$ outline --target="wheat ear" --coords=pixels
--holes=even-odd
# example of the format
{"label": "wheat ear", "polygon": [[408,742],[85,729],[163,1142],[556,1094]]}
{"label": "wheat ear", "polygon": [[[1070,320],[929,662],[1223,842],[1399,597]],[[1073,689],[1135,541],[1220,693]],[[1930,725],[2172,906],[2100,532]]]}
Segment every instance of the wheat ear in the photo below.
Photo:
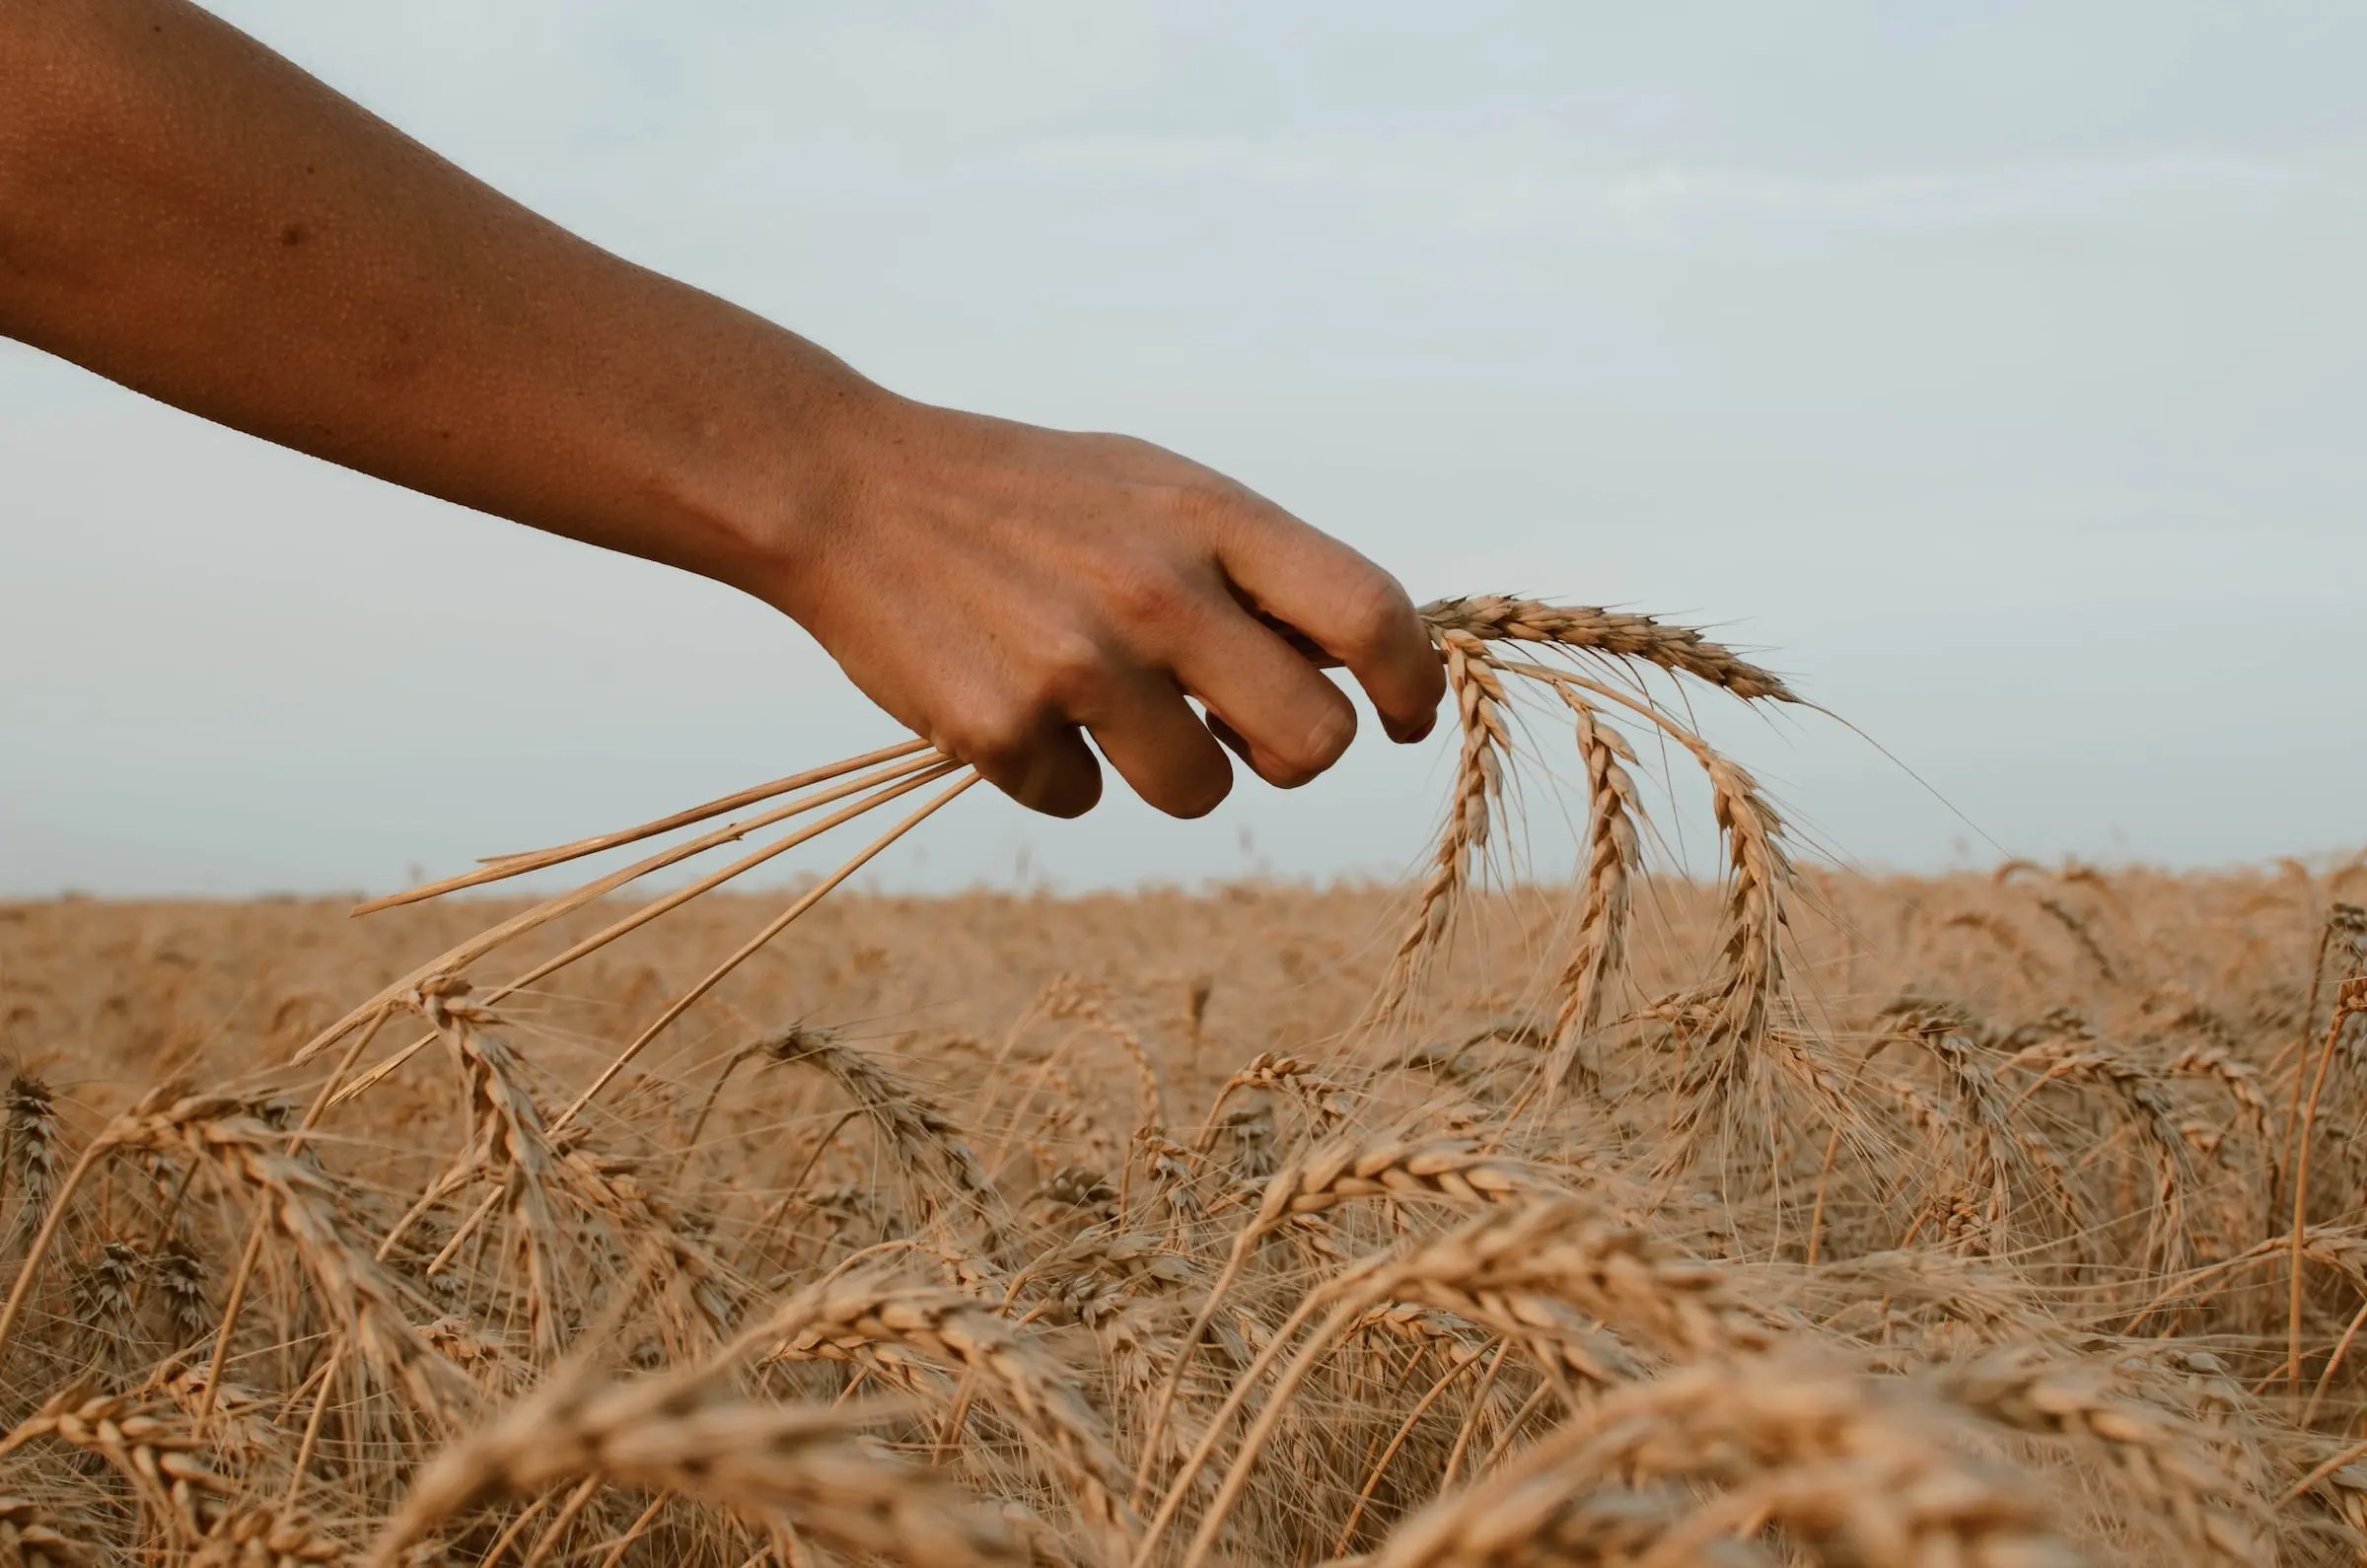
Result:
{"label": "wheat ear", "polygon": [[1631,882],[1641,868],[1641,803],[1632,777],[1623,764],[1636,760],[1627,741],[1604,722],[1598,709],[1566,685],[1553,688],[1573,713],[1577,743],[1587,770],[1590,811],[1587,862],[1575,944],[1555,985],[1561,1001],[1552,1029],[1546,1072],[1548,1093],[1561,1094],[1577,1072],[1584,1041],[1596,1027],[1609,990],[1622,968],[1632,900]]}
{"label": "wheat ear", "polygon": [[580,1368],[553,1380],[427,1464],[369,1551],[365,1568],[394,1568],[408,1546],[445,1519],[490,1497],[538,1491],[572,1478],[596,1476],[613,1485],[661,1488],[770,1522],[785,1522],[836,1550],[920,1564],[984,1565],[1025,1561],[1009,1532],[922,1471],[865,1455],[849,1439],[875,1412],[754,1402],[727,1397],[703,1370],[624,1385],[603,1385]]}
{"label": "wheat ear", "polygon": [[24,1568],[91,1568],[97,1558],[56,1527],[49,1512],[31,1500],[16,1496],[0,1496],[0,1562],[19,1564]]}
{"label": "wheat ear", "polygon": [[190,1542],[203,1535],[219,1517],[233,1484],[205,1462],[206,1450],[178,1411],[134,1394],[86,1395],[71,1389],[55,1396],[0,1439],[0,1458],[36,1440],[50,1439],[100,1457],[129,1482],[167,1534]]}
{"label": "wheat ear", "polygon": [[883,1279],[844,1275],[802,1293],[768,1314],[743,1340],[770,1346],[768,1361],[834,1360],[877,1365],[910,1354],[969,1373],[1024,1431],[1050,1453],[1088,1520],[1105,1534],[1112,1557],[1122,1560],[1130,1548],[1133,1521],[1119,1499],[1125,1483],[1102,1419],[1071,1388],[1071,1375],[1000,1314],[975,1300],[947,1290],[895,1284]]}
{"label": "wheat ear", "polygon": [[1149,1525],[1135,1563],[1141,1568],[1232,1420],[1295,1335],[1319,1309],[1337,1304],[1283,1378],[1270,1389],[1186,1554],[1185,1568],[1195,1568],[1212,1549],[1226,1513],[1246,1484],[1250,1464],[1280,1419],[1290,1393],[1327,1341],[1377,1300],[1404,1299],[1454,1312],[1464,1310],[1513,1335],[1552,1339],[1583,1327],[1565,1309],[1590,1315],[1617,1330],[1637,1333],[1676,1355],[1758,1347],[1767,1336],[1757,1320],[1729,1301],[1717,1271],[1660,1248],[1639,1231],[1608,1221],[1590,1201],[1565,1194],[1483,1215],[1399,1258],[1384,1254],[1327,1282],[1303,1301],[1216,1411]]}
{"label": "wheat ear", "polygon": [[1204,1155],[1212,1149],[1219,1131],[1219,1115],[1232,1096],[1243,1089],[1255,1089],[1289,1098],[1301,1105],[1319,1134],[1339,1123],[1351,1108],[1341,1086],[1320,1075],[1314,1062],[1270,1051],[1262,1051],[1229,1077],[1214,1096],[1192,1144],[1195,1151]]}
{"label": "wheat ear", "polygon": [[1258,1241],[1296,1217],[1317,1214],[1363,1196],[1422,1197],[1460,1203],[1492,1203],[1535,1192],[1547,1184],[1537,1172],[1518,1163],[1476,1153],[1463,1142],[1406,1143],[1392,1139],[1362,1141],[1342,1139],[1321,1147],[1278,1171],[1265,1184],[1257,1211],[1236,1235],[1226,1261],[1182,1340],[1148,1423],[1130,1496],[1133,1507],[1142,1507],[1150,1473],[1175,1401],[1200,1342]]}
{"label": "wheat ear", "polygon": [[1561,606],[1502,595],[1441,600],[1422,606],[1421,615],[1437,634],[1460,632],[1479,639],[1516,641],[1643,662],[1716,685],[1745,700],[1802,701],[1779,677],[1744,660],[1690,628],[1666,624],[1649,616],[1587,606]]}
{"label": "wheat ear", "polygon": [[[1690,1043],[1699,1045],[1681,1085],[1680,1141],[1667,1162],[1674,1168],[1688,1160],[1698,1137],[1723,1106],[1766,1033],[1770,1006],[1783,984],[1781,938],[1794,869],[1782,846],[1782,820],[1747,769],[1725,756],[1654,704],[1575,673],[1528,663],[1499,661],[1496,668],[1566,690],[1574,688],[1618,705],[1659,728],[1692,756],[1710,784],[1714,815],[1728,855],[1720,973],[1688,1000],[1708,1012]],[[1831,1096],[1801,1053],[1789,1051],[1782,1059],[1809,1080],[1809,1087],[1830,1102]]]}
{"label": "wheat ear", "polygon": [[873,1054],[843,1042],[833,1031],[794,1025],[743,1049],[773,1063],[806,1066],[830,1079],[873,1122],[903,1161],[924,1162],[937,1168],[946,1185],[977,1216],[992,1226],[1002,1217],[1004,1203],[953,1116]]}
{"label": "wheat ear", "polygon": [[399,1308],[399,1288],[370,1254],[347,1238],[337,1216],[337,1193],[318,1168],[283,1151],[290,1138],[248,1115],[246,1102],[236,1097],[159,1092],[108,1123],[88,1147],[60,1192],[59,1203],[26,1257],[5,1308],[0,1308],[0,1347],[5,1347],[71,1189],[101,1158],[130,1148],[176,1153],[212,1166],[224,1178],[255,1195],[274,1229],[287,1239],[323,1301],[368,1360],[401,1384],[422,1409],[449,1421],[474,1397],[473,1386],[425,1342]]}
{"label": "wheat ear", "polygon": [[216,1521],[188,1559],[189,1568],[310,1568],[314,1565],[348,1563],[348,1548],[313,1518],[290,1509],[265,1505],[231,1507]]}
{"label": "wheat ear", "polygon": [[1153,1129],[1164,1128],[1168,1121],[1164,1084],[1160,1072],[1140,1034],[1113,1015],[1103,992],[1071,974],[1057,977],[1046,989],[1040,1003],[1047,1019],[1080,1021],[1120,1047],[1136,1070],[1141,1083],[1141,1127]]}
{"label": "wheat ear", "polygon": [[13,1075],[6,1094],[6,1161],[0,1163],[0,1183],[16,1176],[22,1192],[10,1239],[12,1244],[29,1239],[44,1222],[58,1181],[58,1119],[53,1092],[42,1079],[20,1071]]}
{"label": "wheat ear", "polygon": [[1426,962],[1443,941],[1489,842],[1492,817],[1503,788],[1503,761],[1510,748],[1506,695],[1491,655],[1480,637],[1459,629],[1434,630],[1459,717],[1460,748],[1447,819],[1412,919],[1400,939],[1371,1012],[1372,1022],[1385,1022],[1401,1012]]}
{"label": "wheat ear", "polygon": [[1701,1124],[1730,1095],[1752,1050],[1764,1037],[1770,1003],[1783,981],[1781,939],[1785,893],[1793,872],[1780,844],[1781,821],[1746,769],[1702,746],[1694,752],[1712,787],[1714,813],[1728,848],[1723,970],[1703,997],[1712,1012],[1681,1093],[1686,1101],[1680,1129]]}
{"label": "wheat ear", "polygon": [[[2284,1371],[2290,1376],[2297,1401],[2302,1375],[2303,1239],[2307,1231],[2306,1214],[2309,1194],[2311,1146],[2316,1117],[2328,1074],[2348,1019],[2355,1014],[2367,1014],[2367,974],[2341,982],[2307,1103],[2302,1106],[2294,1128],[2291,1173],[2293,1228],[2291,1234],[2287,1359]],[[2297,1055],[2295,1064],[2297,1093],[2307,1055]]]}
{"label": "wheat ear", "polygon": [[524,1080],[524,1063],[506,1042],[484,1031],[494,1016],[465,1000],[468,983],[449,977],[426,999],[435,1028],[447,1041],[466,1080],[471,1143],[462,1157],[463,1171],[484,1171],[499,1180],[524,1246],[528,1269],[528,1307],[536,1348],[546,1364],[559,1352],[553,1270],[560,1244],[550,1194],[559,1181],[557,1162],[546,1135],[541,1110]]}
{"label": "wheat ear", "polygon": [[1688,1364],[1654,1381],[1611,1390],[1486,1481],[1429,1508],[1399,1528],[1372,1560],[1375,1568],[1455,1568],[1557,1560],[1550,1549],[1527,1556],[1524,1543],[1567,1540],[1565,1509],[1587,1509],[1607,1476],[1617,1476],[1626,1487],[1667,1477],[1725,1488],[1690,1519],[1653,1519],[1647,1527],[1656,1538],[1640,1562],[1689,1562],[1718,1536],[1753,1534],[1771,1522],[1807,1542],[1834,1542],[1848,1561],[1990,1568],[2070,1568],[2075,1560],[2023,1491],[1974,1467],[1953,1452],[1944,1410],[1933,1402],[1813,1358],[1758,1356]]}
{"label": "wheat ear", "polygon": [[2238,1488],[2200,1454],[2184,1429],[2165,1413],[2112,1391],[2109,1378],[2095,1368],[2049,1364],[2026,1349],[2001,1352],[1945,1373],[1940,1389],[1963,1406],[2013,1430],[2059,1439],[2102,1461],[2127,1481],[2132,1503],[2148,1519],[2164,1520],[2197,1551],[2232,1564],[2259,1563],[2271,1524],[2258,1498]]}

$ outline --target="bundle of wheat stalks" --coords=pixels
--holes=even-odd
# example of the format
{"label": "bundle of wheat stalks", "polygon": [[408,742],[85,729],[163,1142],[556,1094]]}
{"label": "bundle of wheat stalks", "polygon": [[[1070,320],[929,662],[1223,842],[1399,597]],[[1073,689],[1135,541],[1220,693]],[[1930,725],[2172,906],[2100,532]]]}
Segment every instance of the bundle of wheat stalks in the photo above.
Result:
{"label": "bundle of wheat stalks", "polygon": [[[27,1062],[9,1087],[0,1205],[10,1289],[0,1313],[0,1561],[588,1565],[1034,1561],[1103,1565],[1819,1562],[1895,1565],[2355,1561],[2366,1547],[2367,1167],[2352,1127],[2366,1108],[2367,915],[2309,871],[2179,883],[2072,869],[1879,885],[1795,866],[1766,795],[1661,694],[1686,681],[1757,704],[1797,701],[1784,682],[1693,633],[1633,615],[1480,598],[1426,609],[1462,717],[1447,826],[1407,916],[1369,942],[1361,896],[1263,891],[1075,911],[1007,899],[984,921],[836,899],[793,945],[768,946],[869,859],[974,781],[917,742],[790,778],[626,832],[498,861],[389,906],[681,832],[673,846],[461,938],[287,1049],[312,1001],[294,992],[239,1041],[188,1030],[198,979],[109,987],[105,975],[203,967],[157,937],[89,960],[93,915],[65,905],[16,924],[85,958],[80,977],[19,982],[8,1028],[63,1032],[128,1018],[150,1081],[56,1091]],[[1489,882],[1516,762],[1555,730],[1573,738],[1587,788],[1576,889]],[[1651,874],[1637,737],[1706,777],[1724,875]],[[726,881],[908,794],[902,820],[749,932]],[[975,1030],[801,1015],[824,1000],[908,1001],[968,971]],[[288,915],[237,984],[251,995],[327,940]],[[628,912],[610,895],[708,850],[738,858]],[[1112,973],[1026,982],[995,944],[1025,940]],[[879,929],[921,921],[936,971],[901,975]],[[1227,932],[1223,975],[1158,967]],[[399,940],[483,914],[439,904]]]}

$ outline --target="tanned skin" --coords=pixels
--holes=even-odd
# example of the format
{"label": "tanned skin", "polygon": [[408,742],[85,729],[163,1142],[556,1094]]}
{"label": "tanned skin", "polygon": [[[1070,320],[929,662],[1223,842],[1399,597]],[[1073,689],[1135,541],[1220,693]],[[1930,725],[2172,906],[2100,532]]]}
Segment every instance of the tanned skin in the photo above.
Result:
{"label": "tanned skin", "polygon": [[1100,798],[1095,746],[1146,802],[1179,817],[1207,813],[1231,788],[1221,738],[1269,783],[1294,787],[1329,767],[1355,734],[1354,709],[1318,666],[1344,664],[1399,741],[1426,734],[1443,691],[1442,671],[1402,588],[1365,557],[1209,468],[1127,437],[1054,431],[922,404],[885,391],[825,350],[742,309],[605,252],[493,190],[210,14],[177,0],[0,0],[0,331],[188,411],[394,482],[554,534],[686,569],[753,594],[806,627],[878,705],[1032,808],[1072,817]]}

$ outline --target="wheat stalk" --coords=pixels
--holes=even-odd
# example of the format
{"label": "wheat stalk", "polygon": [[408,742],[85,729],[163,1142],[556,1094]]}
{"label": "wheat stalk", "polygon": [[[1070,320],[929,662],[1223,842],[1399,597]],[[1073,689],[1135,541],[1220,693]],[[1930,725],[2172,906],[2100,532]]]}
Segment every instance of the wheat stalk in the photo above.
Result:
{"label": "wheat stalk", "polygon": [[[478,870],[356,905],[351,913],[361,916],[519,876],[647,839],[783,795],[883,765],[896,763],[932,749],[925,741],[912,740],[768,782],[631,827],[540,850],[485,857]],[[821,802],[801,803],[801,811]],[[931,756],[922,766],[942,760]]]}

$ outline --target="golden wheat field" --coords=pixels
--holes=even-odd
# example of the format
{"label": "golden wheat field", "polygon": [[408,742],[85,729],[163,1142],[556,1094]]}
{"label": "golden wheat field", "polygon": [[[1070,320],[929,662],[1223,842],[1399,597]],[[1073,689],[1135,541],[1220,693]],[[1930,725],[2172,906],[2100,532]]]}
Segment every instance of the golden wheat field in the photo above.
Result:
{"label": "golden wheat field", "polygon": [[[1446,829],[1418,887],[890,898],[827,879],[783,892],[676,881],[643,901],[626,870],[538,903],[498,885],[567,854],[497,859],[452,895],[350,918],[342,903],[36,903],[0,909],[0,1041],[12,1072],[0,1165],[0,1558],[31,1563],[964,1564],[1296,1565],[2345,1563],[2367,1555],[2367,861],[2187,875],[2009,863],[1992,874],[1871,878],[1807,863],[1749,771],[1699,741],[1677,698],[1792,701],[1784,682],[1709,643],[1642,618],[1486,599],[1430,606],[1461,713]],[[874,804],[911,823],[968,776],[914,743],[652,825],[743,862]],[[1583,862],[1565,882],[1498,876],[1509,777],[1553,745],[1577,761]],[[1671,755],[1705,777],[1724,875],[1686,879],[1660,858],[1638,756]],[[877,828],[845,826],[853,867]]]}

